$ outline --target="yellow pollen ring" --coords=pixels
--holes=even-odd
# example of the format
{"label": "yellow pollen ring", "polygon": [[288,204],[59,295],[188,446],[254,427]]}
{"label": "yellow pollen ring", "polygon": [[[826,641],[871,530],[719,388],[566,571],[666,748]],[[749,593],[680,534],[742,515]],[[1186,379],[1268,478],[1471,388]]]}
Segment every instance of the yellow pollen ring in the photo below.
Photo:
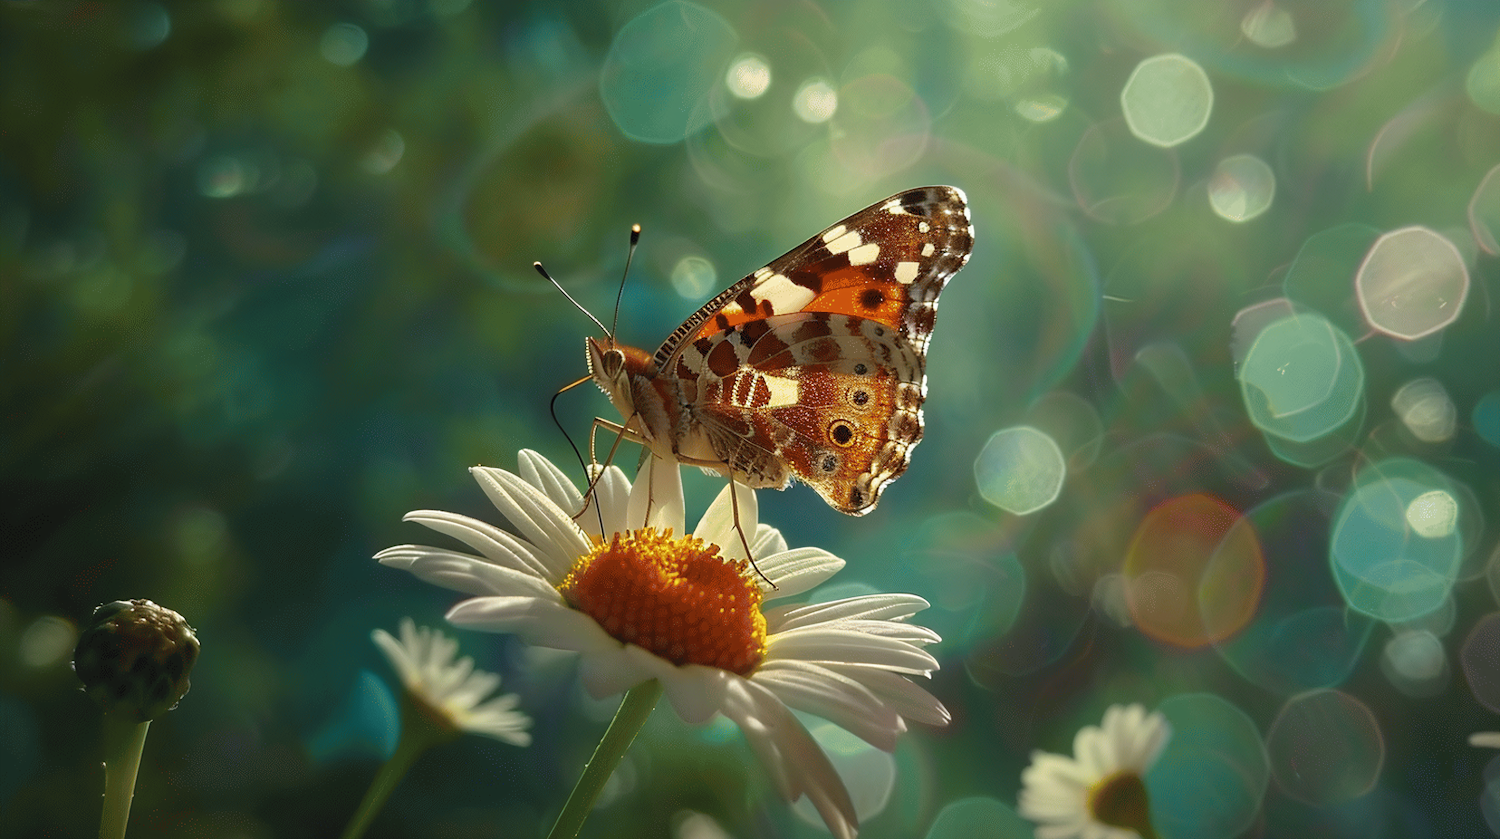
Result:
{"label": "yellow pollen ring", "polygon": [[641,647],[675,664],[700,664],[748,676],[757,668],[766,653],[766,622],[761,610],[762,592],[748,574],[748,562],[720,557],[718,547],[694,537],[671,538],[671,530],[643,529],[616,535],[607,543],[598,544],[576,562],[557,589],[572,607],[590,616],[615,639]]}

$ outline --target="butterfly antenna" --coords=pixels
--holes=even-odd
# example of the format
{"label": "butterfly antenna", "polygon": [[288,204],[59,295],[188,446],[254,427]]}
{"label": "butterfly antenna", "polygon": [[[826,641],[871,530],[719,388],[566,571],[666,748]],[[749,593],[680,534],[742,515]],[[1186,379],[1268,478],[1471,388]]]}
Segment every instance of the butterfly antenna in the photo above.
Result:
{"label": "butterfly antenna", "polygon": [[[534,269],[544,278],[553,284],[565,297],[571,303],[582,312],[602,331],[606,331],[601,321],[585,308],[559,283],[546,271],[539,261],[533,264]],[[612,333],[606,332],[612,338]]]}
{"label": "butterfly antenna", "polygon": [[612,325],[608,333],[609,338],[614,341],[615,333],[618,323],[619,313],[623,297],[623,292],[630,267],[640,239],[641,229],[640,224],[636,224],[631,227],[630,239],[625,267],[617,294],[617,298]]}
{"label": "butterfly antenna", "polygon": [[[555,393],[549,403],[549,410],[555,425],[561,432],[575,454],[580,466],[589,482],[589,491],[592,495],[597,478],[590,476],[588,467],[583,458],[580,450],[576,445],[556,414],[556,406],[558,398],[565,392],[591,379],[591,377],[586,376],[564,386]],[[602,535],[605,529],[602,517],[602,509],[599,504],[595,503],[596,513],[599,517],[600,531]],[[584,501],[586,510],[589,499],[586,495]]]}

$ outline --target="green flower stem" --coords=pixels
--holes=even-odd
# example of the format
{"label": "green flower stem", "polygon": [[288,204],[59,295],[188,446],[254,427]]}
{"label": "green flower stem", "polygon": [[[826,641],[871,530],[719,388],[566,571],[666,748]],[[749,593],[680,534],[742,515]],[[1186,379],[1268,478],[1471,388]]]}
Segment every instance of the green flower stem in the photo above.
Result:
{"label": "green flower stem", "polygon": [[106,712],[103,716],[103,736],[105,759],[105,787],[99,839],[124,839],[143,747],[150,722],[138,722],[122,714]]}
{"label": "green flower stem", "polygon": [[548,836],[548,839],[575,839],[608,779],[612,774],[644,724],[664,691],[659,680],[652,679],[629,690],[608,729],[585,769]]}
{"label": "green flower stem", "polygon": [[402,731],[400,739],[394,752],[373,780],[358,808],[342,835],[343,839],[357,839],[362,836],[417,758],[432,746],[457,737],[459,733],[437,713],[422,706],[407,692],[403,698]]}

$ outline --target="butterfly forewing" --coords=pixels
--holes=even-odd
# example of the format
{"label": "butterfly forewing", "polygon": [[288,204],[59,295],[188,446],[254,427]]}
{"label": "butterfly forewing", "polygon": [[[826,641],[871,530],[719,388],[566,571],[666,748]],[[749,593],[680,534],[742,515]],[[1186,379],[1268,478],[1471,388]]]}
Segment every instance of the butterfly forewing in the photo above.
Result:
{"label": "butterfly forewing", "polygon": [[[752,487],[783,487],[794,477],[812,486],[832,507],[857,516],[872,510],[885,486],[903,472],[922,433],[926,346],[934,325],[938,294],[972,251],[973,235],[963,192],[950,186],[912,189],[861,210],[726,289],[677,328],[652,357],[652,364],[635,363],[625,396],[626,424],[659,454],[715,468]],[[596,377],[612,396],[626,386]]]}

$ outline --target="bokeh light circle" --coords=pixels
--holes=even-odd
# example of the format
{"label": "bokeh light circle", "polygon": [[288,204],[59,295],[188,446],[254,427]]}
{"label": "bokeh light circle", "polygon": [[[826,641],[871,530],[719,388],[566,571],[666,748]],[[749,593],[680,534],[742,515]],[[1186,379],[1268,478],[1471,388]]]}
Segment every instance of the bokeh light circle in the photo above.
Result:
{"label": "bokeh light circle", "polygon": [[1231,222],[1239,223],[1254,219],[1269,209],[1275,195],[1276,179],[1269,165],[1253,155],[1241,154],[1220,160],[1207,184],[1210,205],[1216,214]]}
{"label": "bokeh light circle", "polygon": [[746,54],[735,59],[726,74],[725,83],[728,90],[733,96],[743,99],[755,99],[764,94],[772,84],[771,68],[763,57],[752,54]]}
{"label": "bokeh light circle", "polygon": [[1150,57],[1140,62],[1127,80],[1121,93],[1121,107],[1130,130],[1138,139],[1153,145],[1170,148],[1185,142],[1200,133],[1207,124],[1213,107],[1213,90],[1206,72],[1195,62],[1183,55],[1174,53]]}
{"label": "bokeh light circle", "polygon": [[988,502],[1008,512],[1022,516],[1037,511],[1051,504],[1059,496],[1066,473],[1066,462],[1056,442],[1043,432],[1028,425],[995,431],[975,459],[973,468],[980,495]]}
{"label": "bokeh light circle", "polygon": [[998,800],[987,797],[970,797],[947,803],[934,819],[924,839],[1032,839],[1036,825],[1021,817],[1013,808]]}
{"label": "bokeh light circle", "polygon": [[1351,340],[1324,317],[1313,313],[1302,313],[1279,319],[1261,330],[1248,351],[1239,371],[1242,393],[1251,421],[1266,433],[1297,442],[1307,442],[1332,433],[1354,416],[1363,404],[1364,370]]}
{"label": "bokeh light circle", "polygon": [[352,23],[337,23],[327,29],[320,40],[319,49],[324,59],[338,66],[345,67],[353,65],[365,55],[369,45],[369,39],[364,29]]}
{"label": "bokeh light circle", "polygon": [[1451,241],[1426,227],[1413,226],[1389,232],[1378,239],[1359,269],[1355,280],[1356,296],[1363,314],[1371,327],[1394,337],[1413,340],[1432,334],[1452,323],[1461,314],[1471,282],[1463,257]]}
{"label": "bokeh light circle", "polygon": [[1489,170],[1481,180],[1470,200],[1467,210],[1470,231],[1477,245],[1486,253],[1492,255],[1500,254],[1500,163]]}
{"label": "bokeh light circle", "polygon": [[[1395,457],[1363,468],[1346,496],[1334,524],[1330,547],[1330,560],[1335,580],[1351,608],[1386,622],[1410,621],[1441,608],[1458,576],[1463,555],[1462,538],[1456,525],[1456,501],[1452,509],[1429,494],[1437,490],[1452,503],[1456,492],[1449,478],[1421,461]],[[1414,517],[1425,529],[1419,532],[1411,523]]]}
{"label": "bokeh light circle", "polygon": [[1253,615],[1259,603],[1265,577],[1264,561],[1253,527],[1235,527],[1241,520],[1238,512],[1222,501],[1207,494],[1193,494],[1170,499],[1151,510],[1142,520],[1129,544],[1122,569],[1130,613],[1137,627],[1147,636],[1186,648],[1197,647],[1222,640],[1242,628]]}
{"label": "bokeh light circle", "polygon": [[1384,736],[1371,710],[1359,699],[1337,690],[1318,690],[1292,697],[1283,706],[1267,732],[1266,745],[1273,775],[1279,788],[1289,797],[1316,806],[1335,805],[1361,796],[1373,789],[1382,769],[1385,753]]}
{"label": "bokeh light circle", "polygon": [[1491,613],[1477,620],[1462,644],[1459,655],[1461,666],[1471,693],[1477,702],[1492,711],[1500,713],[1500,613]]}
{"label": "bokeh light circle", "polygon": [[600,97],[609,115],[621,132],[635,141],[656,144],[674,144],[708,124],[713,115],[708,103],[712,89],[723,81],[737,38],[735,30],[716,12],[684,0],[670,0],[644,11],[624,25],[617,33],[600,69]]}
{"label": "bokeh light circle", "polygon": [[927,147],[931,134],[931,117],[924,101],[906,81],[893,75],[877,73],[855,79],[841,87],[837,97],[837,109],[829,119],[833,130],[831,141],[834,153],[849,170],[867,176],[887,176],[917,163]]}
{"label": "bokeh light circle", "polygon": [[1253,721],[1238,707],[1215,694],[1199,693],[1174,696],[1162,702],[1157,709],[1171,725],[1171,735],[1159,759],[1145,777],[1151,801],[1152,819],[1161,836],[1224,839],[1240,836],[1255,820],[1268,785],[1269,769],[1261,737]]}
{"label": "bokeh light circle", "polygon": [[819,78],[805,80],[793,97],[792,108],[797,117],[805,122],[814,124],[826,122],[834,116],[838,107],[838,93],[827,80]]}
{"label": "bokeh light circle", "polygon": [[1275,49],[1293,43],[1296,39],[1296,31],[1295,20],[1287,10],[1268,0],[1254,4],[1241,20],[1240,29],[1245,38],[1257,46],[1268,49]]}
{"label": "bokeh light circle", "polygon": [[1457,409],[1442,383],[1435,378],[1423,377],[1408,382],[1400,387],[1392,396],[1391,407],[1406,429],[1416,438],[1425,443],[1440,443],[1451,439],[1456,429],[1457,419]]}
{"label": "bokeh light circle", "polygon": [[1447,656],[1440,639],[1432,632],[1425,630],[1413,630],[1396,633],[1386,644],[1381,657],[1381,669],[1393,686],[1406,696],[1417,698],[1429,697],[1441,692],[1446,684],[1448,672]]}
{"label": "bokeh light circle", "polygon": [[1079,139],[1068,165],[1069,182],[1079,207],[1093,219],[1110,224],[1135,224],[1159,214],[1172,204],[1180,185],[1181,173],[1180,164],[1174,152],[1137,142],[1130,137],[1122,121],[1115,120],[1092,125]]}

